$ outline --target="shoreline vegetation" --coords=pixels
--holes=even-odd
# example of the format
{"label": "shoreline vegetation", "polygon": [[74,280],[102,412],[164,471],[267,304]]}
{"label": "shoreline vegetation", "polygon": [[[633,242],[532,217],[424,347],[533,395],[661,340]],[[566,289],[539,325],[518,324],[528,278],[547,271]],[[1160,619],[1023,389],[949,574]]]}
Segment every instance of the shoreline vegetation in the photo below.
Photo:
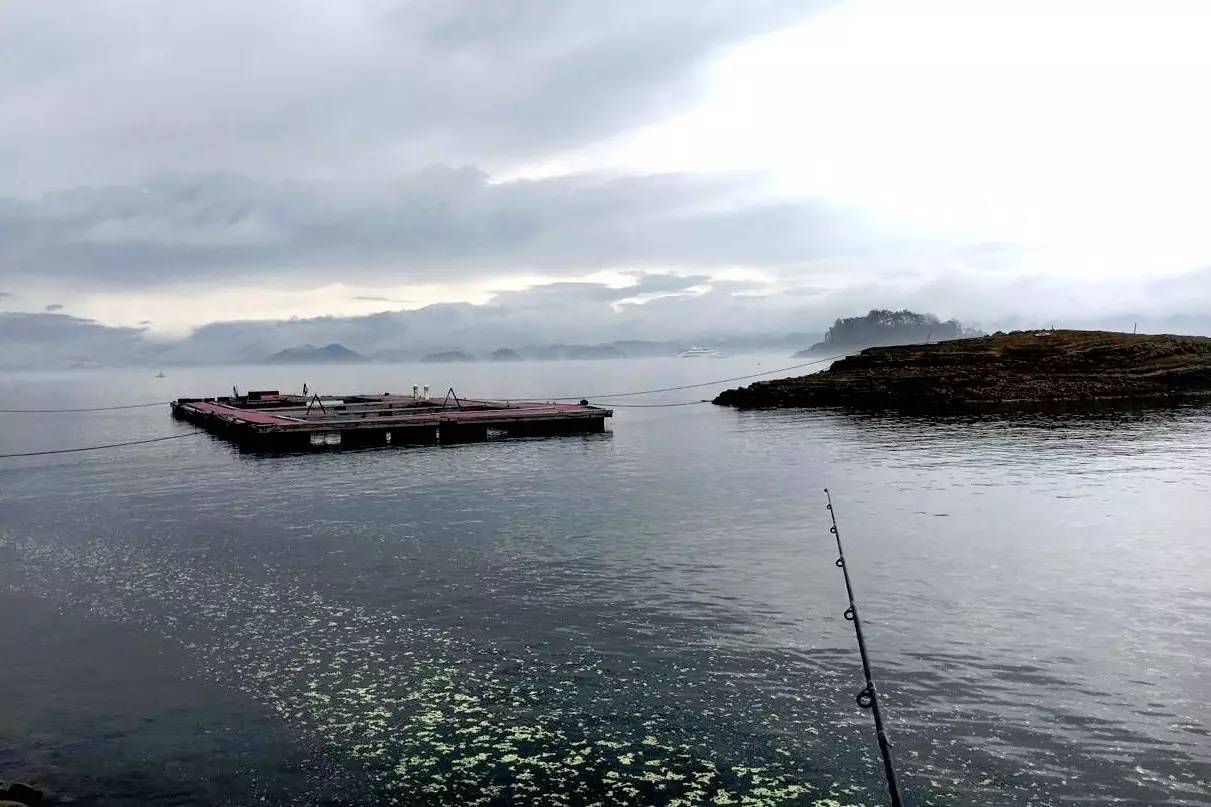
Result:
{"label": "shoreline vegetation", "polygon": [[1005,333],[926,344],[872,347],[833,363],[827,370],[805,376],[759,382],[720,393],[713,403],[740,408],[846,407],[874,409],[900,409],[941,414],[960,411],[1013,409],[1108,402],[1177,403],[1211,395],[1211,337],[1130,334],[1104,331],[1042,330]]}

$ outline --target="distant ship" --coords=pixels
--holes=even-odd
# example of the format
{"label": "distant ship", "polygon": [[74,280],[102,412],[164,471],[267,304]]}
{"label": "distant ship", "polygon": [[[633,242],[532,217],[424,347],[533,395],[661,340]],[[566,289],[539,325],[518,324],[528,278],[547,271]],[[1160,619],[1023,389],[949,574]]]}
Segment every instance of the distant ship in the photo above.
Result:
{"label": "distant ship", "polygon": [[166,378],[165,374],[161,371],[157,373],[155,377],[158,378]]}
{"label": "distant ship", "polygon": [[722,358],[726,355],[715,349],[702,347],[693,346],[678,354],[678,358]]}

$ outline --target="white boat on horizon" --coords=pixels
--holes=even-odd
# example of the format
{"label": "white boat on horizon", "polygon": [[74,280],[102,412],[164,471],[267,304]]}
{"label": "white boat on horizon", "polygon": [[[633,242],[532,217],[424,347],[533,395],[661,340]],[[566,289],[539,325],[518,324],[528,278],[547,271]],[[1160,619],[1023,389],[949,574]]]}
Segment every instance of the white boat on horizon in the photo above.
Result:
{"label": "white boat on horizon", "polygon": [[724,358],[726,355],[715,349],[695,346],[692,346],[678,354],[678,358]]}

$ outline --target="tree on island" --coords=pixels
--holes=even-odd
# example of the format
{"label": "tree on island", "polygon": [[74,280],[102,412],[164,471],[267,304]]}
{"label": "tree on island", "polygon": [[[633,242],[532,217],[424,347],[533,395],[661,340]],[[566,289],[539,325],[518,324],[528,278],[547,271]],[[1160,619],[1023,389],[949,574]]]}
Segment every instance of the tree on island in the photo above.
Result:
{"label": "tree on island", "polygon": [[958,338],[962,333],[962,327],[958,321],[953,319],[943,322],[933,314],[921,314],[905,309],[897,311],[882,309],[873,309],[863,317],[838,318],[826,333],[824,343],[834,345],[859,344],[891,337],[909,342],[923,342],[928,339],[939,340]]}
{"label": "tree on island", "polygon": [[874,309],[863,316],[838,318],[828,330],[823,341],[800,353],[806,354],[816,350],[840,347],[875,346],[932,342],[961,338],[972,334],[957,320],[940,321],[935,315],[917,313],[906,309],[895,311],[884,309]]}

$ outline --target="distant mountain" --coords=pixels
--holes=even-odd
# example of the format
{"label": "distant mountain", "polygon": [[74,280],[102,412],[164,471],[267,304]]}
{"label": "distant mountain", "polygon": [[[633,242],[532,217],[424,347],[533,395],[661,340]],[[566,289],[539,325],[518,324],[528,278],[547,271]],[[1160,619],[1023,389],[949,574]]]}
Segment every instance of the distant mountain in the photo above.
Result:
{"label": "distant mountain", "polygon": [[475,361],[475,357],[465,352],[464,351],[447,351],[427,354],[422,357],[421,361],[433,363],[446,362],[468,362]]}
{"label": "distant mountain", "polygon": [[284,349],[270,356],[267,361],[273,363],[342,363],[364,361],[363,357],[357,353],[337,343],[331,343],[323,347],[318,348],[310,344]]}

